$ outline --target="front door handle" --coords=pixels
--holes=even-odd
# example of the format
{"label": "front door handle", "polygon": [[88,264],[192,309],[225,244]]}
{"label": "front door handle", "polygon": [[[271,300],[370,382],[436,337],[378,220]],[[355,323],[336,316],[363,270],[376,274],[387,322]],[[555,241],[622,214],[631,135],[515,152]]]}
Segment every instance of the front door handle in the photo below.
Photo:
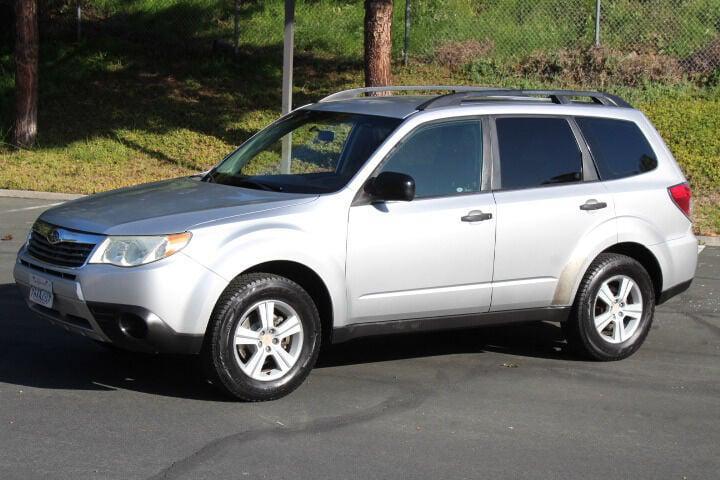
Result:
{"label": "front door handle", "polygon": [[476,222],[488,220],[492,218],[492,213],[484,213],[478,210],[472,210],[466,215],[461,217],[461,221],[466,222]]}
{"label": "front door handle", "polygon": [[602,209],[607,207],[607,203],[605,202],[598,202],[598,201],[594,199],[590,199],[580,206],[579,208],[586,211]]}

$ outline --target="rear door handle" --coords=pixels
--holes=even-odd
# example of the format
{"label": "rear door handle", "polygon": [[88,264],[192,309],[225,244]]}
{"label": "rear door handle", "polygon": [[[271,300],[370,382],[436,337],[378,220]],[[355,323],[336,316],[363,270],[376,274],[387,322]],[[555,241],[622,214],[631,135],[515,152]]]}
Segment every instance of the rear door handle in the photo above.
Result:
{"label": "rear door handle", "polygon": [[476,222],[488,220],[492,218],[492,213],[484,213],[478,210],[472,210],[466,215],[461,217],[461,221],[466,222]]}
{"label": "rear door handle", "polygon": [[585,211],[602,209],[607,207],[607,203],[605,202],[598,202],[598,201],[594,199],[590,199],[583,204],[578,207],[582,210],[587,210]]}

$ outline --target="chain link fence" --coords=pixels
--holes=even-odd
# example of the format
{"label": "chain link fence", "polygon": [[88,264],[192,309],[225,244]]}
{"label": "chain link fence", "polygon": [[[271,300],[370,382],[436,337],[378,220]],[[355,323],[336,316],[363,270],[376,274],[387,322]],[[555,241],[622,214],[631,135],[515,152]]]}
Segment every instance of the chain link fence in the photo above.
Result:
{"label": "chain link fence", "polygon": [[537,0],[530,2],[522,0],[450,0],[446,3],[429,0],[406,0],[403,13],[407,12],[407,19],[403,18],[403,54],[406,59],[419,58],[448,63],[457,57],[462,62],[462,56],[491,58],[500,62],[513,62],[537,54],[553,54],[583,50],[594,47],[613,52],[616,56],[629,55],[659,56],[674,60],[689,73],[707,73],[720,67],[720,0]]}
{"label": "chain link fence", "polygon": [[[635,69],[671,69],[676,75],[714,75],[720,68],[720,0],[395,0],[393,35],[393,49],[397,58],[409,62],[425,62],[445,64],[452,67],[480,62],[523,68],[546,68],[549,60],[551,68],[569,68],[568,58],[594,56],[606,63],[632,63]],[[149,38],[160,43],[189,48],[197,40],[215,41],[240,53],[280,56],[283,26],[283,0],[138,0],[131,2],[116,0],[44,0],[47,11],[68,23],[68,35],[81,37],[99,29],[130,37]],[[296,7],[296,52],[360,63],[363,53],[363,1],[298,0]]]}

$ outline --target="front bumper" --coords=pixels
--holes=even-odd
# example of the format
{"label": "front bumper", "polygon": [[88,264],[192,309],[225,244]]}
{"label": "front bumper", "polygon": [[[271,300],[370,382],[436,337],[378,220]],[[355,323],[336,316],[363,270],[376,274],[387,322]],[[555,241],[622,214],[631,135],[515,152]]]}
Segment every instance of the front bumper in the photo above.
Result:
{"label": "front bumper", "polygon": [[[24,249],[20,251],[14,269],[14,278],[30,309],[67,330],[101,342],[107,342],[129,350],[157,353],[199,353],[204,335],[214,303],[227,284],[222,278],[181,253],[160,261],[140,267],[125,268],[108,265],[88,265],[78,268],[64,268],[42,262],[28,255]],[[54,300],[51,310],[29,301],[30,273],[40,275],[52,281]]]}

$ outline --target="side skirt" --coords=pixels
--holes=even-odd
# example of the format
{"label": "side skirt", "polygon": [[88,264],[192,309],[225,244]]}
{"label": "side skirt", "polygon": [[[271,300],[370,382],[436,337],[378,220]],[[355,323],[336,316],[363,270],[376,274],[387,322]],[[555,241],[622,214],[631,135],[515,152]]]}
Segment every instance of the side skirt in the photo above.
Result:
{"label": "side skirt", "polygon": [[333,332],[332,343],[341,343],[355,338],[371,336],[418,332],[436,331],[525,322],[544,321],[563,322],[568,319],[571,307],[547,307],[541,308],[526,309],[453,316],[433,317],[414,319],[406,319],[356,324],[335,328]]}

